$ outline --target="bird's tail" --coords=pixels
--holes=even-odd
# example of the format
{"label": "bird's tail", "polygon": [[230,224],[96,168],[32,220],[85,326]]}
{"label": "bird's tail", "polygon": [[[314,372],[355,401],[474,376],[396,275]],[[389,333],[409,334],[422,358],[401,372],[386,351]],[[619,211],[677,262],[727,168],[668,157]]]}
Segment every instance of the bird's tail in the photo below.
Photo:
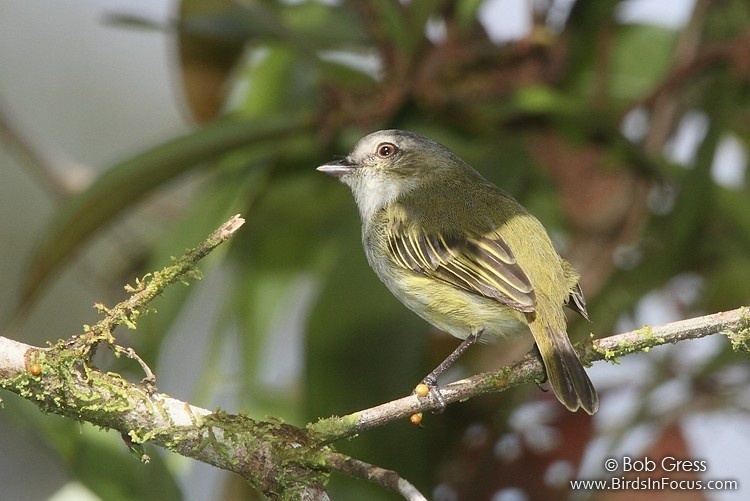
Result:
{"label": "bird's tail", "polygon": [[554,392],[559,401],[568,409],[573,412],[581,408],[591,416],[598,410],[599,402],[597,393],[591,381],[585,371],[565,331],[554,329],[535,321],[530,324],[531,330],[545,366],[547,377]]}

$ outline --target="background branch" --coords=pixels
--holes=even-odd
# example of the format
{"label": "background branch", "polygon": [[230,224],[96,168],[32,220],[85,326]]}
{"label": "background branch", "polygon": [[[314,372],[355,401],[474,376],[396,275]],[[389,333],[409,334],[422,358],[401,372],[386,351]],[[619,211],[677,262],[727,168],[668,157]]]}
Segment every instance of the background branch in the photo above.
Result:
{"label": "background branch", "polygon": [[16,157],[20,164],[24,166],[40,183],[56,201],[60,201],[71,195],[74,190],[58,172],[49,154],[34,144],[22,133],[20,127],[10,114],[9,105],[0,97],[0,139]]}
{"label": "background branch", "polygon": [[332,452],[326,456],[326,464],[332,469],[346,474],[351,476],[365,479],[386,488],[394,491],[400,494],[409,501],[426,501],[426,499],[411,483],[401,477],[394,471],[382,468],[348,456],[338,453]]}

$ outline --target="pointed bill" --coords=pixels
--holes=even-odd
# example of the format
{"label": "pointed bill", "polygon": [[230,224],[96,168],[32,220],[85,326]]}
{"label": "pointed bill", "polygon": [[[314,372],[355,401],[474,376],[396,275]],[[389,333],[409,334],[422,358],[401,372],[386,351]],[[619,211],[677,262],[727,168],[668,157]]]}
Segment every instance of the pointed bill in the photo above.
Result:
{"label": "pointed bill", "polygon": [[339,177],[345,174],[350,172],[356,168],[355,164],[347,158],[344,159],[336,161],[329,162],[316,168],[319,171],[332,176]]}

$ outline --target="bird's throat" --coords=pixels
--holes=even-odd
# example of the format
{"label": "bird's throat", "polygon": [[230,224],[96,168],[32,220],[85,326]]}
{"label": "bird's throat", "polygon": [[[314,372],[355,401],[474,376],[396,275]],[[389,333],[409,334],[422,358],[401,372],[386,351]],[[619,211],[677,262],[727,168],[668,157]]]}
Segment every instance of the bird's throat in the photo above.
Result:
{"label": "bird's throat", "polygon": [[401,196],[415,187],[414,184],[403,179],[392,179],[386,176],[375,174],[364,174],[351,180],[346,184],[349,184],[359,210],[362,221],[366,225],[371,221],[377,212],[396,200]]}

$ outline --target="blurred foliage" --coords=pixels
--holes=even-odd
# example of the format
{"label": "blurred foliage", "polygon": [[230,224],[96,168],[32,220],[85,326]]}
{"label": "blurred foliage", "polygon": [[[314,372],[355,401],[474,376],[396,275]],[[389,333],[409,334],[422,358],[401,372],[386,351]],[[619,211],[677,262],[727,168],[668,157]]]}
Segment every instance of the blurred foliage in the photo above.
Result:
{"label": "blurred foliage", "polygon": [[[206,171],[191,206],[154,247],[151,264],[162,263],[237,211],[249,221],[222,257],[210,259],[208,267],[225,269],[227,299],[216,322],[215,344],[219,347],[229,324],[239,330],[239,409],[258,416],[275,415],[299,424],[322,416],[345,413],[405,394],[453,345],[396,302],[367,267],[359,242],[359,219],[347,189],[313,171],[317,164],[348,151],[360,135],[381,128],[410,128],[442,142],[520,200],[543,221],[563,251],[581,271],[594,324],[572,323],[571,333],[605,335],[651,291],[665,290],[674,278],[688,274],[699,278],[696,298],[676,303],[683,316],[750,303],[750,189],[747,183],[728,187],[715,183],[714,163],[720,139],[730,134],[750,146],[750,8],[745,0],[697,1],[690,22],[678,30],[616,21],[621,1],[575,1],[564,25],[548,23],[547,2],[538,2],[529,36],[513,42],[493,43],[477,16],[481,0],[380,0],[369,2],[183,0],[174,26],[179,45],[179,69],[189,111],[202,128],[115,165],[85,191],[69,200],[50,224],[28,270],[24,296],[26,302],[94,234],[160,187],[191,171]],[[428,417],[424,431],[398,424],[370,432],[338,447],[363,459],[396,470],[429,493],[441,482],[465,499],[486,499],[501,486],[539,484],[537,477],[498,472],[491,444],[508,429],[507,418],[522,401],[538,397],[531,387],[451,408],[442,416]],[[267,349],[291,316],[305,327],[301,371],[292,384],[274,384],[263,377]],[[152,362],[159,357],[162,341],[196,288],[172,291],[157,304],[158,313],[143,321],[139,351]],[[138,463],[124,467],[119,486],[99,486],[94,466],[121,453],[100,448],[74,458],[61,450],[83,482],[106,499],[142,499],[142,493],[125,490]],[[688,111],[703,113],[708,128],[688,165],[677,165],[668,151]],[[334,499],[391,499],[388,493],[335,476],[332,485]],[[565,416],[567,444],[584,441],[591,432],[586,416]],[[718,352],[705,381],[737,359],[726,347]],[[148,482],[161,487],[160,499],[179,498],[169,474]],[[469,371],[499,366],[503,353],[486,348],[488,354]],[[478,447],[470,425],[479,422],[485,434]],[[627,122],[639,116],[646,118],[626,138]],[[532,492],[551,497],[560,491],[536,485]],[[732,399],[716,399],[711,405],[733,406]]]}

